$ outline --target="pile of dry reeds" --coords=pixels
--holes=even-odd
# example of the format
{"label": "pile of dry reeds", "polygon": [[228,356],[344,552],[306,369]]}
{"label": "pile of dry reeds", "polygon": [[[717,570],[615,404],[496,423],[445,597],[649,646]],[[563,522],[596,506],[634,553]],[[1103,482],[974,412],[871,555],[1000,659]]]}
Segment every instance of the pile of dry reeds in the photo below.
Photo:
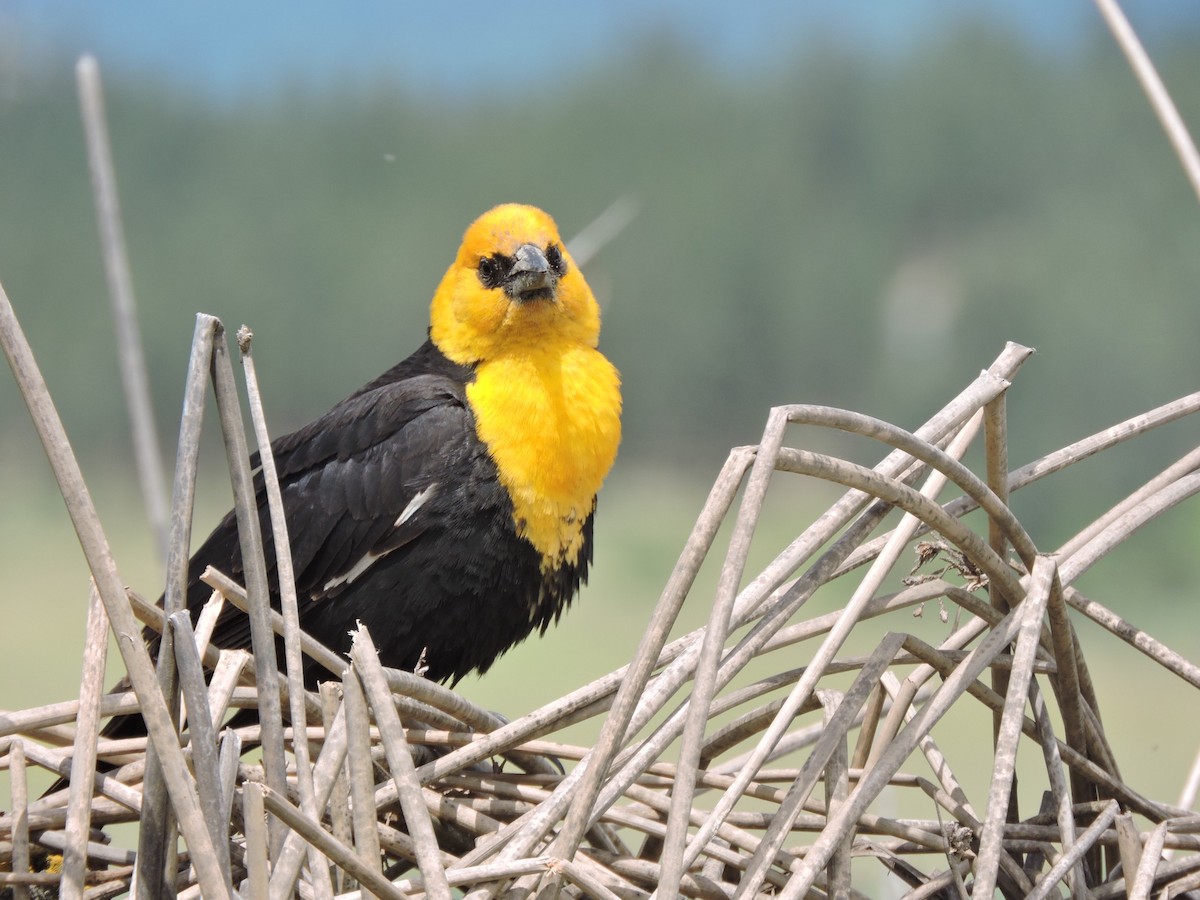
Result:
{"label": "pile of dry reeds", "polygon": [[[1014,491],[1107,448],[1200,409],[1200,393],[1185,397],[1009,472],[1005,458],[1005,390],[1030,351],[1014,344],[915,434],[847,411],[801,405],[773,410],[761,445],[731,452],[629,665],[508,724],[417,675],[381,669],[365,630],[357,637],[349,665],[299,632],[293,617],[259,605],[250,615],[341,677],[314,696],[277,672],[272,639],[264,656],[210,649],[183,613],[169,616],[122,588],[77,472],[5,298],[0,326],[69,503],[96,579],[80,700],[0,716],[4,758],[14,785],[13,812],[0,819],[0,849],[13,871],[0,879],[14,886],[62,881],[62,896],[110,896],[126,891],[136,874],[146,895],[160,896],[163,880],[189,896],[331,896],[358,889],[382,897],[430,895],[506,896],[558,886],[569,896],[864,896],[851,887],[851,858],[870,857],[919,897],[986,896],[1057,896],[1062,881],[1079,897],[1146,896],[1152,885],[1173,895],[1200,882],[1200,816],[1143,795],[1120,778],[1072,620],[1086,616],[1198,689],[1200,668],[1071,586],[1082,573],[1144,523],[1200,488],[1200,447],[1146,483],[1049,556],[1039,553],[1004,501]],[[765,496],[780,472],[831,480],[850,489],[753,579],[743,572],[750,538]],[[981,703],[995,714],[996,730],[971,758],[993,770],[987,797],[969,797],[930,733],[954,703]],[[232,371],[219,322],[199,318],[187,396],[201,395],[210,366],[233,468],[247,467]],[[668,633],[744,482],[707,626],[668,643]],[[784,445],[791,423],[840,429],[894,448],[874,469]],[[137,635],[134,615],[174,637],[156,672],[139,639],[120,642],[134,690],[101,694],[106,631]],[[1047,793],[1038,815],[1017,822],[1010,815],[1017,746],[1023,736],[1039,747]],[[955,607],[961,623],[937,648],[904,631],[910,609],[933,600]],[[171,546],[186,527],[200,417],[186,415]],[[101,718],[140,708],[152,740],[97,741]],[[29,762],[71,776],[70,788],[30,801],[21,790]],[[927,798],[938,819],[902,819],[871,812],[907,793]],[[838,656],[851,633],[881,616],[891,627],[866,655]],[[139,852],[113,851],[92,828],[139,821]],[[848,583],[849,602],[833,613],[806,618],[803,605],[817,592]],[[580,747],[554,740],[564,726],[603,716],[596,746]],[[982,427],[987,471],[979,477],[957,462]],[[229,708],[257,706],[259,725],[220,731]],[[31,851],[62,853],[62,874],[29,873]],[[172,726],[160,681],[187,704],[182,740]],[[243,589],[211,571],[216,600],[247,607]],[[820,637],[800,668],[782,648]],[[987,518],[977,533],[961,517],[981,506]],[[943,506],[935,498],[948,481],[962,494]],[[260,425],[251,366],[247,369],[252,419]],[[898,567],[906,575],[899,591],[881,588]],[[241,760],[248,745],[262,748],[261,766]],[[922,573],[909,573],[915,541]],[[1155,824],[1139,835],[1134,814]],[[175,857],[176,833],[188,850]]]}
{"label": "pile of dry reeds", "polygon": [[[1083,459],[1200,410],[1200,393],[1184,397],[1009,471],[1005,391],[1030,351],[1015,344],[915,433],[852,412],[811,405],[774,409],[760,444],[731,452],[628,665],[510,723],[419,677],[381,668],[367,632],[357,635],[350,660],[341,659],[299,632],[293,596],[276,612],[267,605],[243,418],[224,329],[210,316],[197,319],[169,519],[159,502],[169,572],[165,611],[126,591],[38,369],[6,296],[0,290],[0,337],[66,500],[94,579],[79,700],[0,715],[0,763],[12,776],[11,810],[0,817],[0,884],[14,896],[105,897],[135,889],[139,897],[409,896],[738,897],[860,897],[872,866],[913,897],[1049,897],[1200,896],[1200,817],[1191,811],[1200,781],[1198,765],[1175,805],[1147,797],[1121,778],[1075,624],[1088,619],[1198,689],[1200,668],[1074,587],[1079,576],[1144,524],[1200,489],[1200,447],[1190,452],[1049,554],[1039,551],[1008,505],[1008,495]],[[211,376],[240,514],[249,527],[248,591],[213,571],[214,602],[196,626],[179,612],[205,389]],[[751,537],[771,486],[794,476],[842,484],[847,492],[757,574],[745,571]],[[111,281],[118,299],[128,286],[93,64],[80,66]],[[970,796],[931,732],[954,705],[982,705],[993,717],[968,763],[991,774],[986,796]],[[849,431],[890,449],[873,469],[787,444],[792,424]],[[249,611],[256,653],[218,651],[205,641],[206,624],[224,602]],[[117,303],[131,405],[147,410],[130,302]],[[954,612],[950,636],[935,647],[911,633],[911,611],[933,601]],[[713,597],[689,595],[723,520],[735,516]],[[1021,739],[1037,750],[1021,779],[1047,787],[1038,813],[1021,819],[1013,783]],[[149,739],[98,740],[104,718],[137,709],[146,721]],[[102,678],[109,629],[116,634],[132,688],[105,695]],[[256,445],[268,445],[246,332],[238,335]],[[31,800],[25,785],[30,763],[70,777],[68,788]],[[711,608],[704,628],[668,640],[685,599]],[[327,667],[331,681],[319,694],[305,693],[298,674],[301,653]],[[101,829],[117,822],[138,822],[137,853],[110,848]],[[564,728],[593,717],[602,720],[593,747],[556,740]],[[145,473],[154,469],[152,429],[143,417],[135,428]],[[164,633],[163,652],[153,661],[138,636],[142,621]],[[959,462],[982,428],[984,472],[976,474]],[[231,708],[256,707],[257,725],[222,729]],[[818,591],[841,598],[834,612],[808,616],[806,606]],[[935,818],[901,818],[890,811],[914,807],[935,811]],[[282,635],[286,659],[275,660],[275,634]],[[950,483],[956,497],[943,505],[936,498]]]}

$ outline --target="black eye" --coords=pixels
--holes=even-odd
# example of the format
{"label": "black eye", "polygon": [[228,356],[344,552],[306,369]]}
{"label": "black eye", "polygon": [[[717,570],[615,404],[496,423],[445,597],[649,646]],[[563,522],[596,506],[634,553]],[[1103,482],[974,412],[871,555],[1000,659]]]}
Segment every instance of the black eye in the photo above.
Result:
{"label": "black eye", "polygon": [[511,266],[511,260],[499,253],[493,256],[482,258],[478,265],[478,276],[483,286],[489,289],[499,287],[503,280],[505,274]]}
{"label": "black eye", "polygon": [[546,259],[555,275],[560,278],[567,272],[567,264],[558,245],[551,244],[547,246],[545,253]]}

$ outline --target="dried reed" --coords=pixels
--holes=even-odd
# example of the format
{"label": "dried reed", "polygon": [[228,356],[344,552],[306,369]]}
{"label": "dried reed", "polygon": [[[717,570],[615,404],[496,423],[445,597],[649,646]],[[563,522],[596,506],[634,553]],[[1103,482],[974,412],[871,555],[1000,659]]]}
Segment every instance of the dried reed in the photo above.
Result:
{"label": "dried reed", "polygon": [[[1109,744],[1076,622],[1087,618],[1196,689],[1200,667],[1078,590],[1079,577],[1148,522],[1200,490],[1200,447],[1147,481],[1051,553],[1037,546],[1008,505],[1010,495],[1057,471],[1200,410],[1200,393],[1178,399],[1009,471],[1006,390],[1032,351],[1014,343],[916,432],[858,414],[814,405],[772,409],[760,444],[731,450],[628,665],[508,723],[420,676],[383,669],[363,628],[346,660],[301,633],[293,595],[270,609],[243,422],[224,328],[212,317],[198,316],[188,374],[166,548],[167,587],[162,611],[125,590],[71,449],[7,296],[0,288],[0,338],[62,491],[93,575],[85,672],[103,672],[106,629],[115,631],[132,689],[102,696],[98,676],[84,676],[79,700],[0,715],[0,762],[12,775],[11,812],[0,816],[0,881],[19,899],[52,885],[62,897],[354,897],[676,897],[855,897],[864,859],[909,888],[906,897],[1058,897],[1183,896],[1200,886],[1200,816],[1193,812],[1199,762],[1175,805],[1145,796],[1123,778]],[[252,619],[253,652],[217,650],[206,643],[207,613],[196,626],[181,611],[206,379],[214,385],[247,562],[246,589],[210,570],[216,603],[234,603]],[[133,403],[142,404],[128,291],[94,63],[80,67],[110,269]],[[756,574],[745,570],[765,499],[783,477],[829,480],[847,491]],[[979,704],[994,721],[970,761],[991,775],[987,795],[972,797],[933,737],[934,727],[955,707]],[[877,442],[890,450],[874,468],[787,444],[795,426],[833,429]],[[954,611],[951,633],[936,647],[912,633],[904,612],[936,601]],[[1022,818],[1016,800],[1018,750],[1024,738],[1037,753],[1020,777],[1048,786],[1038,813]],[[246,330],[238,335],[256,445],[270,446]],[[148,739],[97,739],[102,718],[134,709],[147,721]],[[29,764],[70,776],[70,788],[30,800],[25,784]],[[118,821],[139,823],[137,854],[108,847],[98,829]],[[704,627],[669,640],[687,601],[710,608]],[[306,693],[299,674],[302,654],[329,669],[321,695]],[[563,728],[593,718],[601,720],[593,747],[563,741]],[[712,600],[694,595],[697,575],[705,564],[720,567]],[[164,634],[157,661],[138,639],[137,618]],[[817,595],[849,597],[833,612],[808,616],[803,608]],[[256,707],[258,725],[223,729],[229,709]],[[983,474],[960,462],[983,428]],[[272,461],[264,451],[262,469],[274,513],[280,506]],[[904,806],[932,809],[932,820],[885,814]],[[287,552],[286,524],[275,514],[273,546]],[[62,855],[61,872],[37,869],[45,853]],[[716,534],[731,517],[730,539],[717,561]],[[792,645],[819,641],[797,668]],[[140,444],[153,424],[134,415]],[[962,518],[977,508],[986,519],[975,527]],[[283,637],[284,666],[275,657],[275,635]],[[153,479],[143,477],[156,521]],[[867,652],[845,655],[851,637]],[[947,484],[962,495],[939,503]]]}

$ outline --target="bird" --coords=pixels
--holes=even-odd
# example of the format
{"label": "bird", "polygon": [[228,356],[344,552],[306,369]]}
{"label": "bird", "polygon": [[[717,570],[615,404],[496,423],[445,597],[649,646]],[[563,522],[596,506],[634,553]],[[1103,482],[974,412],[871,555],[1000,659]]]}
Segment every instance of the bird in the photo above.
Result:
{"label": "bird", "polygon": [[[490,209],[468,226],[456,255],[433,293],[427,338],[414,352],[310,423],[271,442],[288,531],[301,629],[340,654],[347,653],[356,623],[366,624],[385,667],[419,671],[432,680],[455,683],[472,672],[484,674],[505,651],[557,621],[586,580],[593,557],[593,525],[598,493],[615,460],[621,436],[621,386],[618,371],[598,349],[601,311],[549,214],[530,205],[506,204]],[[244,573],[235,514],[230,511],[189,559],[187,605],[194,621],[212,592],[199,576],[210,565],[238,580]],[[250,648],[249,619],[228,605],[217,620],[210,642],[222,648]],[[279,609],[279,590],[262,468],[256,471],[256,498],[266,551],[272,605]],[[306,660],[305,680],[311,688],[322,670]]]}

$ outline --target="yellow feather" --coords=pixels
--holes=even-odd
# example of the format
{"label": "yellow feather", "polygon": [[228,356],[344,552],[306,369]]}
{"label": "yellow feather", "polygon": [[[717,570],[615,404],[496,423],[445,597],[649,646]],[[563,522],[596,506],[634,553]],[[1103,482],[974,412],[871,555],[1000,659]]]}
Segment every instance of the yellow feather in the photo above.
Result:
{"label": "yellow feather", "polygon": [[466,388],[479,437],[487,446],[514,505],[514,527],[541,553],[545,571],[576,562],[583,542],[582,527],[593,506],[594,499],[615,458],[620,438],[620,388],[618,372],[596,349],[600,325],[599,309],[585,279],[563,249],[568,270],[558,282],[554,300],[514,301],[499,289],[485,289],[477,274],[480,260],[497,253],[512,255],[521,244],[562,245],[551,217],[532,207],[506,205],[486,213],[467,230],[458,255],[435,294],[431,310],[431,339],[451,361],[475,366],[475,380]]}

